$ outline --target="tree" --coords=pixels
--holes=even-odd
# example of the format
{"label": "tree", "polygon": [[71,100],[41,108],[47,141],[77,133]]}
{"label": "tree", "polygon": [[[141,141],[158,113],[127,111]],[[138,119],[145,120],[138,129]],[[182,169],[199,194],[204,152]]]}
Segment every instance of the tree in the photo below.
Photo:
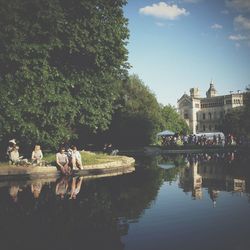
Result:
{"label": "tree", "polygon": [[225,116],[222,123],[222,131],[226,134],[233,134],[237,136],[237,137],[241,136],[245,136],[250,137],[250,87],[246,87],[247,92],[244,95],[244,106],[235,108],[229,111]]}
{"label": "tree", "polygon": [[162,108],[162,117],[164,121],[165,125],[165,129],[166,129],[182,134],[186,134],[190,132],[190,130],[187,124],[184,119],[180,116],[175,107],[174,107],[170,105],[167,105]]}
{"label": "tree", "polygon": [[122,8],[126,0],[79,0],[73,1],[63,0],[59,1],[41,0],[26,0],[22,1],[14,0],[0,0],[0,65],[1,69],[0,84],[1,91],[0,108],[0,141],[4,142],[11,137],[15,137],[24,143],[29,144],[37,142],[52,148],[57,147],[60,142],[76,137],[85,129],[91,132],[107,129],[111,121],[113,110],[113,103],[117,95],[115,86],[118,80],[126,78],[127,66],[127,53],[126,44],[128,37],[127,21],[124,17]]}
{"label": "tree", "polygon": [[109,132],[109,138],[117,144],[130,146],[145,145],[152,143],[155,139],[156,133],[163,128],[163,121],[161,117],[161,109],[154,94],[150,91],[148,87],[141,81],[137,75],[130,76],[128,81],[124,81],[120,83],[120,90],[119,97],[115,103],[116,109],[112,121]]}

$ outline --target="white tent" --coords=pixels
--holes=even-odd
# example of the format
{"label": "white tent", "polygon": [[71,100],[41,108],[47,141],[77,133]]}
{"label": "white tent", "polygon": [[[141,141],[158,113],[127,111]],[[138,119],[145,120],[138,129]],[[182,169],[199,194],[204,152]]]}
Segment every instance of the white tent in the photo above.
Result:
{"label": "white tent", "polygon": [[170,136],[175,135],[175,132],[168,130],[164,130],[166,131],[163,131],[157,134],[157,136]]}

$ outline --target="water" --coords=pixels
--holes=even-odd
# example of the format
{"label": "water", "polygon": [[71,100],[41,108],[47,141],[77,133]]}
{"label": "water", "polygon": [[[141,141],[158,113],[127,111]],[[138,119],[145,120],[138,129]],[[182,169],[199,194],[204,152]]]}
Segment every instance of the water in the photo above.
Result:
{"label": "water", "polygon": [[248,158],[233,154],[223,155],[185,155],[146,157],[136,158],[137,164],[136,171],[131,174],[107,178],[87,180],[83,178],[6,181],[0,181],[0,244],[2,250],[23,249],[45,249],[50,250],[77,249],[105,249],[109,250],[132,249],[138,250],[143,249],[171,250],[178,249],[220,249],[250,250],[250,171]]}

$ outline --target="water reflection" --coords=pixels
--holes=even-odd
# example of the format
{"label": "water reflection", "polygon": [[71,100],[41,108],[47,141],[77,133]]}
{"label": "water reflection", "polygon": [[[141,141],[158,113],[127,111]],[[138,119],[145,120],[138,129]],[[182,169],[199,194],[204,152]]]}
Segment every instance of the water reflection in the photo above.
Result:
{"label": "water reflection", "polygon": [[186,166],[180,171],[180,181],[179,185],[185,193],[191,191],[193,199],[202,199],[204,190],[205,187],[215,207],[217,198],[218,199],[220,191],[232,192],[236,192],[240,194],[250,190],[246,190],[247,183],[249,175],[244,171],[245,169],[238,165],[233,163],[237,163],[235,153],[230,153],[226,154],[218,154],[210,155],[206,154],[196,155],[190,155],[186,156],[187,162]]}
{"label": "water reflection", "polygon": [[[201,200],[209,199],[213,206],[224,203],[219,198],[225,196],[225,192],[241,194],[249,193],[249,171],[242,159],[235,154],[204,154],[188,155],[166,155],[155,157],[144,157],[136,159],[138,163],[135,172],[127,175],[100,179],[86,179],[82,177],[62,177],[58,179],[0,182],[0,238],[2,249],[35,249],[51,249],[72,249],[79,245],[86,249],[130,249],[130,243],[136,240],[129,235],[132,225],[143,223],[142,232],[154,226],[159,235],[164,234],[172,221],[175,228],[180,222],[178,218],[182,218],[184,211],[180,212],[180,207],[186,208],[190,216],[201,211],[192,206],[192,210],[189,208],[190,204],[183,197],[183,191],[193,198],[192,204]],[[183,228],[193,228],[188,220],[183,220],[180,229],[183,235],[188,234]],[[141,247],[131,247],[131,249],[150,249],[146,242],[143,246],[143,240],[138,237],[136,241],[140,242]],[[157,241],[158,249],[166,249],[164,241]],[[175,166],[168,169],[160,168],[161,164]],[[202,220],[201,227],[208,223],[205,216]],[[149,214],[154,214],[145,222],[144,217]],[[154,211],[162,207],[163,214]],[[157,233],[152,233],[150,237],[157,237]],[[176,237],[168,231],[169,235],[173,238]],[[178,249],[175,245],[170,249]],[[160,226],[155,221],[161,221]],[[182,248],[187,249],[185,244]]]}

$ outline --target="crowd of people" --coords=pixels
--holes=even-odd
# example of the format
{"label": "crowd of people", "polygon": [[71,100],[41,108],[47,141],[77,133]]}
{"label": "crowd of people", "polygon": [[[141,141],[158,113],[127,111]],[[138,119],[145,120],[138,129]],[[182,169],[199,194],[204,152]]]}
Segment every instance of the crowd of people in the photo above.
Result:
{"label": "crowd of people", "polygon": [[[40,145],[35,145],[31,155],[31,161],[29,161],[19,154],[19,147],[16,142],[14,138],[8,142],[9,143],[6,154],[10,165],[23,165],[27,166],[31,165],[36,166],[42,166],[46,165],[46,161],[43,160],[43,154]],[[60,147],[59,151],[56,155],[56,161],[57,165],[62,173],[65,175],[67,175],[71,174],[72,170],[83,169],[83,167],[81,155],[76,146],[70,146],[72,147],[67,147],[67,149],[64,148],[66,147]]]}
{"label": "crowd of people", "polygon": [[[69,146],[66,144],[60,147],[55,157],[57,166],[63,175],[70,175],[72,172],[72,170],[82,170],[83,168],[82,159],[81,155],[76,146]],[[17,144],[15,139],[10,139],[6,154],[8,160],[10,165],[17,165],[30,166],[28,165],[37,166],[45,166],[48,164],[43,158],[43,153],[40,145],[35,145],[31,155],[30,161],[19,154],[19,147]],[[104,145],[103,152],[110,155],[115,155],[119,152],[117,148],[116,150],[111,143]]]}
{"label": "crowd of people", "polygon": [[161,139],[161,144],[162,146],[183,145],[195,145],[204,146],[219,145],[223,146],[228,145],[239,145],[244,144],[245,140],[242,136],[238,138],[232,134],[228,134],[225,138],[224,134],[223,137],[220,133],[212,135],[208,136],[206,134],[202,134],[198,135],[199,134],[184,135],[182,136],[178,134],[176,134],[172,136],[162,136]]}

